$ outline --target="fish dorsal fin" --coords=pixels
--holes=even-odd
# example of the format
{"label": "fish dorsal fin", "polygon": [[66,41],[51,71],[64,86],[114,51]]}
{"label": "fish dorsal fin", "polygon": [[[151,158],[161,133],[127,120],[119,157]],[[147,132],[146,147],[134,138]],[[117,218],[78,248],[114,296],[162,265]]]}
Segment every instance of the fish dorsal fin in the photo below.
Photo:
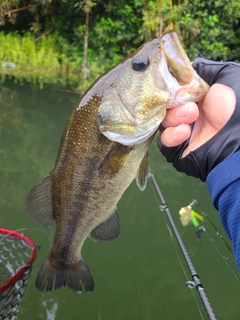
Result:
{"label": "fish dorsal fin", "polygon": [[52,209],[52,178],[51,180],[52,175],[50,173],[49,175],[45,177],[42,181],[35,186],[33,188],[28,195],[25,204],[25,208],[31,217],[36,223],[41,224],[46,227],[48,227],[52,225],[54,221],[54,219]]}
{"label": "fish dorsal fin", "polygon": [[132,147],[122,145],[118,143],[115,143],[112,148],[105,157],[98,169],[101,176],[112,178],[116,175],[123,166],[128,156],[132,149]]}
{"label": "fish dorsal fin", "polygon": [[147,152],[144,157],[141,163],[137,173],[136,179],[136,183],[140,190],[142,191],[146,188],[147,180],[149,173],[148,156],[148,152]]}
{"label": "fish dorsal fin", "polygon": [[119,237],[120,233],[120,229],[119,218],[117,212],[117,208],[116,206],[112,214],[104,221],[101,224],[91,231],[90,236],[89,234],[90,239],[96,242],[107,241],[115,239]]}

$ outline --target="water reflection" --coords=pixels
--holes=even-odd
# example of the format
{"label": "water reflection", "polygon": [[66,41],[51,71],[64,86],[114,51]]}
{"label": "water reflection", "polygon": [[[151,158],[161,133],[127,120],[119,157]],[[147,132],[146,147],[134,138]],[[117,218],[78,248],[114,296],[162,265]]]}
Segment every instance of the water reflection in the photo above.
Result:
{"label": "water reflection", "polygon": [[45,307],[46,313],[46,320],[55,320],[56,318],[56,316],[58,308],[58,303],[53,300],[54,299],[50,299],[48,300],[44,300],[42,303],[43,307]]}
{"label": "water reflection", "polygon": [[[51,170],[54,164],[60,140],[66,121],[79,97],[76,95],[49,89],[40,90],[28,84],[17,85],[12,82],[6,82],[0,86],[0,198],[1,227],[22,231],[42,247],[37,257],[18,317],[19,320],[45,319],[64,320],[73,320],[81,318],[85,320],[102,319],[106,320],[139,319],[144,320],[167,319],[209,319],[195,289],[189,289],[185,284],[191,278],[166,215],[158,208],[161,204],[155,188],[149,178],[147,189],[142,193],[133,182],[118,204],[121,226],[121,237],[115,241],[104,243],[95,243],[87,241],[83,248],[83,255],[88,263],[96,285],[94,292],[80,295],[66,288],[48,293],[41,293],[34,288],[35,279],[43,261],[50,250],[54,232],[53,228],[44,228],[35,224],[24,211],[24,202],[29,190]],[[160,157],[155,141],[152,146],[150,152],[151,167],[154,173],[199,276],[218,319],[239,320],[239,283],[222,256],[212,244],[210,239],[204,236],[199,243],[194,225],[182,226],[178,213],[181,207],[187,206],[193,199],[197,199],[203,210],[209,214],[220,232],[227,238],[222,228],[217,212],[212,208],[210,196],[204,184],[197,180],[179,174]],[[215,235],[214,231],[206,221],[205,227],[211,235]],[[222,251],[229,255],[222,243],[216,239]],[[230,256],[229,260],[236,267],[234,260]]]}

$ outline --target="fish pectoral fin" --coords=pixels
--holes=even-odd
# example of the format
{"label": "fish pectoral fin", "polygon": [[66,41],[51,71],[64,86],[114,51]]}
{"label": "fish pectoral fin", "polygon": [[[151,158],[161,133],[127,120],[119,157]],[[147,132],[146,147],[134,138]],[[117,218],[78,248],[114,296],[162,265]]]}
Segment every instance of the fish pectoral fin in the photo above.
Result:
{"label": "fish pectoral fin", "polygon": [[148,152],[147,152],[144,157],[141,163],[137,173],[136,179],[136,183],[140,190],[142,191],[146,188],[147,180],[149,173],[148,156]]}
{"label": "fish pectoral fin", "polygon": [[119,218],[117,212],[117,208],[116,206],[112,214],[104,221],[98,226],[94,229],[93,229],[89,235],[90,239],[96,242],[107,241],[115,239],[119,237],[120,233],[120,229]]}
{"label": "fish pectoral fin", "polygon": [[52,177],[51,172],[49,175],[45,177],[42,181],[35,186],[33,188],[28,195],[25,204],[25,208],[31,217],[36,223],[44,225],[46,227],[48,227],[52,225],[54,221],[54,219],[52,211]]}
{"label": "fish pectoral fin", "polygon": [[115,143],[113,147],[105,157],[98,169],[101,176],[112,178],[116,175],[123,166],[129,154],[133,148],[131,147],[122,145],[118,143]]}

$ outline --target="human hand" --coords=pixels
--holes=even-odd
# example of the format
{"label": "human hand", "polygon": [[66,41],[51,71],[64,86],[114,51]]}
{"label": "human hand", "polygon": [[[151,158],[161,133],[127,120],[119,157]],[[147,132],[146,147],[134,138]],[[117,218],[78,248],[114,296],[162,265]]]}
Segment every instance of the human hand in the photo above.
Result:
{"label": "human hand", "polygon": [[[159,147],[162,154],[166,157],[167,161],[172,163],[177,170],[205,181],[208,174],[214,167],[230,155],[240,149],[240,139],[238,139],[240,124],[240,65],[233,63],[222,63],[210,61],[202,59],[196,59],[193,65],[196,69],[198,73],[211,87],[205,99],[196,105],[192,102],[178,107],[174,109],[168,110],[167,114],[160,127]],[[194,123],[194,126],[189,124]]]}

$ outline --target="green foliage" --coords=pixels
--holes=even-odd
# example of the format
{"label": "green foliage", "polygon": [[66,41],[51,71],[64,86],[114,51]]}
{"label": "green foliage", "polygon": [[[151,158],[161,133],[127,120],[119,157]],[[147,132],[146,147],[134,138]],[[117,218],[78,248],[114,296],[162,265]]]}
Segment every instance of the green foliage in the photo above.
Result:
{"label": "green foliage", "polygon": [[[105,14],[96,17],[95,23],[91,31],[90,38],[90,43],[93,47],[97,40],[98,51],[104,50],[107,58],[113,59],[113,61],[119,60],[119,58],[128,55],[140,45],[144,38],[139,35],[142,23],[142,15],[141,4],[137,1],[129,1],[129,4],[125,4],[120,1],[115,0],[104,4]],[[113,56],[117,55],[117,59]]]}
{"label": "green foliage", "polygon": [[10,11],[14,8],[18,7],[20,3],[20,0],[0,0],[0,26],[5,24],[5,18],[9,12]]}
{"label": "green foliage", "polygon": [[[35,43],[34,38],[29,32],[22,37],[15,33],[11,33],[6,35],[2,31],[0,34],[0,44],[1,48],[0,53],[0,66],[2,66],[1,79],[2,83],[5,79],[4,74],[8,74],[20,78],[26,79],[34,83],[38,82],[42,87],[44,83],[56,83],[59,81],[64,85],[66,85],[68,81],[70,72],[72,80],[71,83],[73,86],[77,86],[79,82],[79,75],[77,75],[81,69],[79,65],[68,57],[68,51],[69,47],[61,37],[56,33],[43,38],[36,42]],[[9,69],[4,67],[4,65],[10,63],[14,66]]]}
{"label": "green foliage", "polygon": [[[173,18],[173,15],[174,11],[170,9],[170,1],[168,0],[159,0],[155,1],[146,1],[145,6],[144,4],[145,9],[143,9],[143,31],[145,31],[145,36],[149,39],[153,37],[158,37],[162,35],[168,29],[169,29],[170,22]],[[149,31],[151,32],[146,32]]]}
{"label": "green foliage", "polygon": [[[234,60],[240,61],[240,48],[239,44],[240,28],[240,3],[238,0],[228,1],[228,4],[222,1],[202,1],[194,0],[170,1],[166,0],[164,1],[159,0],[155,1],[145,1],[143,12],[143,24],[142,29],[146,37],[150,38],[154,36],[158,36],[167,30],[171,27],[171,22],[173,23],[173,27],[177,32],[190,58],[194,59],[200,54],[209,59]],[[173,5],[171,9],[170,2]]]}
{"label": "green foliage", "polygon": [[[232,0],[227,3],[219,0],[206,0],[202,1],[194,0],[149,0],[110,0],[82,0],[30,0],[25,8],[19,0],[1,0],[0,8],[0,44],[0,64],[5,61],[15,63],[17,67],[9,74],[38,81],[42,84],[46,82],[59,82],[65,84],[71,82],[71,86],[78,90],[82,91],[98,76],[135,50],[142,42],[161,35],[173,26],[182,42],[187,53],[192,60],[200,54],[209,59],[240,61],[240,0]],[[83,84],[83,64],[87,80]],[[6,73],[2,72],[0,76],[3,82]],[[16,10],[11,14],[6,13],[12,10]],[[1,20],[6,24],[1,27]]]}
{"label": "green foliage", "polygon": [[239,45],[236,47],[239,42],[240,6],[239,1],[228,1],[228,4],[221,1],[202,1],[200,2],[196,0],[192,1],[185,0],[177,9],[179,14],[178,19],[176,22],[187,52],[190,58],[194,59],[199,53],[209,59],[232,60],[240,60],[240,52]]}
{"label": "green foliage", "polygon": [[55,69],[60,67],[58,59],[58,53],[56,49],[55,37],[53,36],[46,37],[35,43],[32,35],[28,33],[24,37],[20,37],[16,34],[7,34],[6,36],[2,33],[0,33],[0,44],[1,48],[0,55],[0,61],[10,61],[18,65],[25,65],[27,69],[32,69],[36,67],[45,68]]}

